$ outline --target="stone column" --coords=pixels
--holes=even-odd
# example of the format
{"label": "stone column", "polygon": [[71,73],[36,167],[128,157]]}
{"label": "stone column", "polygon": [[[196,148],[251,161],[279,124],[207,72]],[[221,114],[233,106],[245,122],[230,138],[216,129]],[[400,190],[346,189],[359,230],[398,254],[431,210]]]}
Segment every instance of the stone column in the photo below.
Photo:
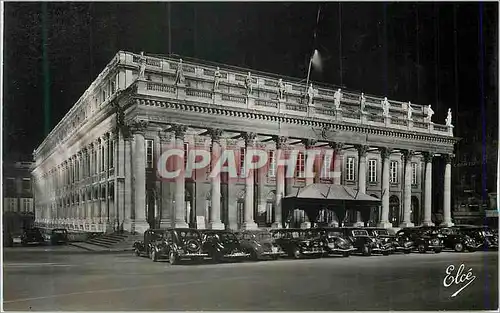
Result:
{"label": "stone column", "polygon": [[[209,229],[224,229],[225,227],[221,220],[221,188],[220,173],[211,178],[211,207]],[[216,160],[217,162],[221,154],[220,138],[222,134],[222,129],[210,129],[209,132],[211,137],[212,143],[212,148],[211,146],[212,154],[212,168],[214,168]]]}
{"label": "stone column", "polygon": [[105,181],[105,192],[104,205],[102,213],[103,223],[103,231],[108,232],[112,229],[112,225],[110,223],[110,212],[109,189],[109,150],[110,138],[109,133],[106,133],[104,137],[104,167],[105,175],[104,173]]}
{"label": "stone column", "polygon": [[[185,180],[184,157],[183,153],[181,158],[177,157],[176,160],[175,169],[180,169],[180,173],[175,179],[175,221],[174,227],[179,228],[187,228],[186,215],[185,190]],[[172,128],[175,134],[175,147],[180,150],[184,152],[184,137],[187,130],[187,126],[183,125],[173,125]]]}
{"label": "stone column", "polygon": [[333,142],[329,143],[330,148],[334,149],[334,172],[333,183],[337,185],[341,185],[341,176],[342,170],[341,166],[343,154],[342,153],[342,149],[344,144],[340,142]]}
{"label": "stone column", "polygon": [[[254,220],[254,176],[253,171],[248,171],[248,175],[245,179],[245,193],[244,216],[244,222],[242,226],[243,229],[258,229],[258,227]],[[245,156],[246,158],[248,154],[248,150],[254,148],[256,135],[255,133],[244,133],[243,137],[245,140],[246,153]]]}
{"label": "stone column", "polygon": [[389,180],[390,182],[390,156],[392,149],[384,147],[380,149],[383,166],[382,171],[382,188],[381,192],[382,198],[382,205],[381,220],[377,227],[391,228],[392,224],[389,220],[389,211],[390,185]]}
{"label": "stone column", "polygon": [[449,227],[454,225],[451,218],[451,163],[454,155],[450,154],[444,154],[445,166],[444,178],[443,207],[443,215],[444,221],[440,224],[443,226]]}
{"label": "stone column", "polygon": [[424,199],[424,213],[423,226],[434,226],[434,223],[432,221],[432,161],[434,154],[429,152],[424,152],[424,161],[426,165],[425,168],[425,176]]}
{"label": "stone column", "polygon": [[274,140],[276,144],[276,151],[275,155],[276,165],[276,191],[275,198],[274,219],[273,228],[282,228],[283,221],[282,220],[282,199],[285,193],[285,166],[278,166],[278,158],[280,158],[281,154],[285,152],[287,138],[282,136],[275,136]]}
{"label": "stone column", "polygon": [[144,233],[149,227],[149,226],[146,220],[146,163],[145,142],[144,133],[147,127],[147,122],[141,121],[136,121],[132,126],[132,130],[134,134],[134,147],[133,151],[134,175],[135,180],[133,185],[134,193],[134,210],[135,214],[134,225],[135,231],[139,233]]}
{"label": "stone column", "polygon": [[404,179],[404,190],[403,195],[404,199],[403,204],[403,220],[399,227],[412,227],[415,225],[411,221],[411,173],[411,161],[414,151],[410,150],[402,150],[402,161],[404,165],[405,172]]}
{"label": "stone column", "polygon": [[[101,177],[101,167],[102,169],[101,160],[101,152],[102,154],[101,147],[102,143],[101,138],[98,138],[96,142],[97,144],[97,151],[96,155],[97,161],[96,163],[97,167],[97,191],[96,208],[95,217],[96,221],[98,224],[102,224],[102,208],[103,208],[101,196],[101,183],[100,185]],[[98,226],[101,227],[103,226]]]}
{"label": "stone column", "polygon": [[156,179],[154,183],[154,189],[155,204],[154,221],[157,226],[161,219],[161,204],[162,200],[161,185],[161,179],[159,179],[157,175],[158,171],[157,163],[162,152],[162,146],[161,142],[160,135],[161,130],[159,130],[156,135],[154,139],[154,144],[153,167],[154,172],[155,170],[154,176]]}
{"label": "stone column", "polygon": [[[358,152],[358,192],[362,193],[366,193],[366,157],[369,146],[365,145],[355,145]],[[356,227],[364,227],[364,222],[362,219],[360,211],[356,211],[356,223],[353,225]]]}
{"label": "stone column", "polygon": [[[174,225],[172,217],[173,217],[173,201],[171,191],[172,184],[170,181],[162,180],[160,184],[161,185],[160,192],[161,201],[160,210],[160,226],[163,228],[173,227]],[[158,133],[160,140],[160,145],[162,150],[165,151],[172,148],[170,145],[171,135],[162,131]]]}

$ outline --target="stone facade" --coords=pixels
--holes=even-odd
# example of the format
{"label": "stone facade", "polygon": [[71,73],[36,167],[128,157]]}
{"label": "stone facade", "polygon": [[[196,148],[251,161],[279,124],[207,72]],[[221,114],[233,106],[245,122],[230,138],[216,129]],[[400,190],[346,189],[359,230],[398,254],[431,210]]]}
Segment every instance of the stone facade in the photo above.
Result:
{"label": "stone facade", "polygon": [[[450,203],[451,165],[446,166],[444,187],[432,185],[432,159],[441,156],[450,164],[457,139],[453,137],[453,126],[434,124],[427,117],[428,106],[411,105],[412,114],[408,114],[409,103],[400,102],[313,85],[314,90],[307,95],[306,86],[290,79],[268,74],[247,74],[249,70],[240,70],[222,66],[218,68],[169,58],[153,58],[120,51],[34,153],[35,165],[32,173],[34,181],[36,220],[41,227],[65,227],[79,230],[105,232],[119,229],[142,232],[149,227],[182,227],[244,229],[263,227],[282,227],[285,217],[281,217],[281,198],[300,187],[313,182],[344,184],[382,199],[382,209],[373,215],[372,222],[385,227],[431,224],[432,203],[430,197],[433,188],[444,188],[445,224],[451,225]],[[279,169],[276,173],[248,178],[241,182],[229,183],[203,175],[193,180],[180,176],[172,182],[158,180],[156,173],[156,163],[162,151],[172,146],[184,147],[203,146],[212,151],[258,147],[271,151],[326,146],[335,149],[333,167],[343,174],[337,178],[285,178]]]}

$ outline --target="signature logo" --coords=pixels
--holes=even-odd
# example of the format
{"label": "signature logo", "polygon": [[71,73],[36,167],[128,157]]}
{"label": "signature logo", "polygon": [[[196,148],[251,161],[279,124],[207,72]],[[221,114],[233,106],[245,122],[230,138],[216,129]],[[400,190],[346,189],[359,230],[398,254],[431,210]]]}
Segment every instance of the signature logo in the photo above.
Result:
{"label": "signature logo", "polygon": [[447,274],[443,280],[443,285],[446,289],[452,286],[457,286],[457,287],[461,286],[461,288],[451,295],[452,298],[456,296],[476,279],[471,268],[465,273],[464,272],[465,265],[462,263],[454,274],[455,269],[455,265],[449,265],[446,269],[446,274]]}

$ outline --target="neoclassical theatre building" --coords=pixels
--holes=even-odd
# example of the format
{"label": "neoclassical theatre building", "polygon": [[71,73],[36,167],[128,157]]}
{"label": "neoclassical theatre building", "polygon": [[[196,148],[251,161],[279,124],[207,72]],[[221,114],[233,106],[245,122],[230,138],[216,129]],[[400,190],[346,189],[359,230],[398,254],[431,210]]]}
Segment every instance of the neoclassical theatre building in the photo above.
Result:
{"label": "neoclassical theatre building", "polygon": [[[118,230],[142,232],[151,227],[186,227],[228,229],[299,226],[311,222],[299,208],[289,216],[282,214],[282,198],[312,184],[341,185],[381,200],[380,205],[364,224],[395,228],[417,225],[432,225],[432,194],[434,189],[442,189],[443,224],[452,225],[450,206],[451,160],[457,139],[453,135],[451,112],[443,123],[432,122],[432,107],[418,105],[335,88],[314,83],[307,86],[296,79],[206,62],[182,60],[176,57],[154,57],[120,51],[116,55],[70,110],[34,152],[33,182],[37,225],[48,228],[63,227],[76,231],[107,232]],[[180,176],[174,181],[165,181],[157,178],[157,161],[161,153],[174,143],[187,151],[192,147],[204,147],[208,150],[221,149],[236,149],[243,157],[247,148],[267,149],[271,161],[264,175],[235,182],[199,174],[194,179]],[[317,175],[311,178],[304,178],[304,154],[299,154],[294,178],[278,175],[273,162],[277,150],[305,149],[324,146],[335,150],[331,160],[326,160],[340,176]],[[432,182],[433,162],[437,157],[445,159],[443,186]]]}

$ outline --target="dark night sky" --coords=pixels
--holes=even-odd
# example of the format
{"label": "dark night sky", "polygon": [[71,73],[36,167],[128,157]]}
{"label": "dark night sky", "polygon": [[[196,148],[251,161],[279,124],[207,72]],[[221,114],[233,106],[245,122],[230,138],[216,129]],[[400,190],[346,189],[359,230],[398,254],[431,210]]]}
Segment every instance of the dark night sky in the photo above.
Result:
{"label": "dark night sky", "polygon": [[[498,89],[497,82],[498,32],[498,3],[483,3],[481,28],[480,3],[366,3],[340,3],[327,2],[322,5],[316,45],[326,59],[323,73],[314,73],[312,79],[369,93],[418,104],[432,104],[435,111],[434,122],[443,123],[448,107],[452,107],[457,136],[465,135],[465,130],[477,130],[481,119],[481,96],[485,101],[487,129],[498,133]],[[118,50],[163,54],[168,54],[168,3],[47,3],[46,28],[48,41],[43,45],[42,3],[5,3],[4,50],[4,157],[15,152],[30,153],[44,139],[44,78],[42,51],[45,46],[48,59],[49,73],[50,128],[57,124]],[[306,76],[307,62],[314,45],[313,35],[318,7],[318,3],[171,3],[172,53],[302,78]],[[481,67],[480,35],[482,29],[484,60]],[[485,80],[481,89],[481,74]],[[342,59],[342,73],[340,69],[340,55]]]}

